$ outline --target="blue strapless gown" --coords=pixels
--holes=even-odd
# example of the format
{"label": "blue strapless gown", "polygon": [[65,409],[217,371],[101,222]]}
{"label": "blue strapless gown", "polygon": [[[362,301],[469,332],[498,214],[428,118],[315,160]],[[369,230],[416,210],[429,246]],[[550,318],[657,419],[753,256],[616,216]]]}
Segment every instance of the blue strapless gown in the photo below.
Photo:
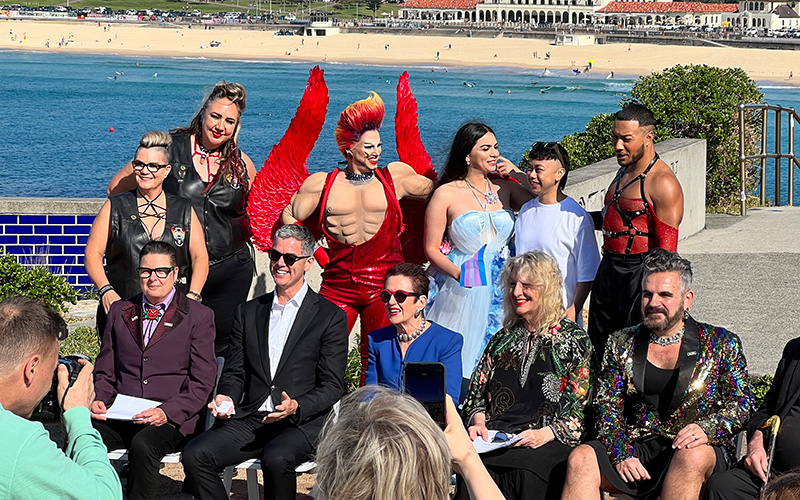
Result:
{"label": "blue strapless gown", "polygon": [[[469,378],[478,362],[489,339],[501,328],[504,317],[503,298],[500,277],[505,261],[511,254],[508,247],[514,228],[514,214],[507,210],[492,211],[468,211],[454,219],[450,225],[448,236],[454,247],[447,256],[458,267],[487,243],[484,259],[486,269],[491,269],[491,280],[489,286],[468,288],[461,287],[458,281],[435,270],[431,273],[434,277],[429,296],[428,318],[441,326],[462,334],[464,341],[461,355],[463,377]],[[486,240],[494,233],[490,241]]]}

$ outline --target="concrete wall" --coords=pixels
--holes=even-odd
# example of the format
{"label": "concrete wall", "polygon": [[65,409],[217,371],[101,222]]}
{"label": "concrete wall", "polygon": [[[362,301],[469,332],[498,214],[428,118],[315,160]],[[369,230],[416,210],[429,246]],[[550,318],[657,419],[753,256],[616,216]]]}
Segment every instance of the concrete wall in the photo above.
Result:
{"label": "concrete wall", "polygon": [[[700,231],[705,228],[706,144],[704,139],[672,139],[656,144],[656,149],[662,160],[666,162],[677,175],[684,192],[684,217],[679,229],[679,238],[684,239]],[[577,170],[570,172],[566,192],[589,211],[602,210],[607,189],[614,178],[619,168],[615,158],[611,158]],[[597,231],[598,243],[602,243],[602,234]]]}
{"label": "concrete wall", "polygon": [[[72,285],[81,288],[91,284],[83,266],[83,252],[91,223],[102,205],[104,199],[32,198],[0,198],[0,249],[15,255],[22,263],[47,265],[54,273],[64,275]],[[657,144],[656,148],[662,158],[675,172],[683,187],[685,199],[684,218],[679,230],[681,240],[705,228],[705,182],[706,148],[704,140],[688,139],[673,139]],[[617,161],[613,158],[570,172],[567,192],[589,211],[601,210],[607,188],[618,170]],[[250,294],[259,294],[274,287],[268,272],[268,261],[265,255],[257,252],[256,262],[259,273]],[[318,290],[320,282],[320,270],[316,263],[309,276],[310,285]],[[598,243],[602,236],[598,231]]]}

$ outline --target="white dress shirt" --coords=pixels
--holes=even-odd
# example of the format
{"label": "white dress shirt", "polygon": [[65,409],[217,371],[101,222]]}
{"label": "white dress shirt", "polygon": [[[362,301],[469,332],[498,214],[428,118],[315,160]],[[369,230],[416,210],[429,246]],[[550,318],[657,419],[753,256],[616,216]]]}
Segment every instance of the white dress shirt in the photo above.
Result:
{"label": "white dress shirt", "polygon": [[[285,305],[281,305],[278,301],[277,294],[274,296],[270,312],[268,346],[269,344],[269,364],[271,377],[274,377],[283,352],[286,341],[295,320],[300,307],[309,289],[308,285],[305,281],[300,289]],[[259,408],[258,411],[274,411],[274,406],[270,394]]]}

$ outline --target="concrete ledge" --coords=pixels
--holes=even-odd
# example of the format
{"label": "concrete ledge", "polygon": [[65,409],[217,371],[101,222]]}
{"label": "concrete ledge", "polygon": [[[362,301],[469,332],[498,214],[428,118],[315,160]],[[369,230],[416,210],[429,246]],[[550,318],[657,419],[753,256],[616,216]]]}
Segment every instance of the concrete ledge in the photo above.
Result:
{"label": "concrete ledge", "polygon": [[39,214],[47,214],[52,215],[59,214],[82,215],[89,215],[96,216],[105,201],[105,198],[26,198],[0,197],[0,214],[14,214],[18,215]]}
{"label": "concrete ledge", "polygon": [[[706,141],[701,139],[671,139],[657,144],[656,149],[662,160],[666,162],[676,174],[681,184],[684,194],[684,217],[679,229],[679,238],[684,239],[704,229],[705,223]],[[615,158],[611,158],[570,172],[566,193],[577,201],[588,211],[602,210],[607,189],[614,178],[619,168]],[[598,242],[603,236],[598,232]]]}

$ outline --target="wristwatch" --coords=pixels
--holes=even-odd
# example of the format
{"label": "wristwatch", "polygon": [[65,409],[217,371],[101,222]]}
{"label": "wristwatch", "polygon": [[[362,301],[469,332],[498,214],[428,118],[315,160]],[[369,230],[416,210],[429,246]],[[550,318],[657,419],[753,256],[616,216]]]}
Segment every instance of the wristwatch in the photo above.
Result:
{"label": "wristwatch", "polygon": [[198,303],[202,303],[202,296],[197,292],[193,291],[189,291],[186,295],[188,297],[198,302]]}

